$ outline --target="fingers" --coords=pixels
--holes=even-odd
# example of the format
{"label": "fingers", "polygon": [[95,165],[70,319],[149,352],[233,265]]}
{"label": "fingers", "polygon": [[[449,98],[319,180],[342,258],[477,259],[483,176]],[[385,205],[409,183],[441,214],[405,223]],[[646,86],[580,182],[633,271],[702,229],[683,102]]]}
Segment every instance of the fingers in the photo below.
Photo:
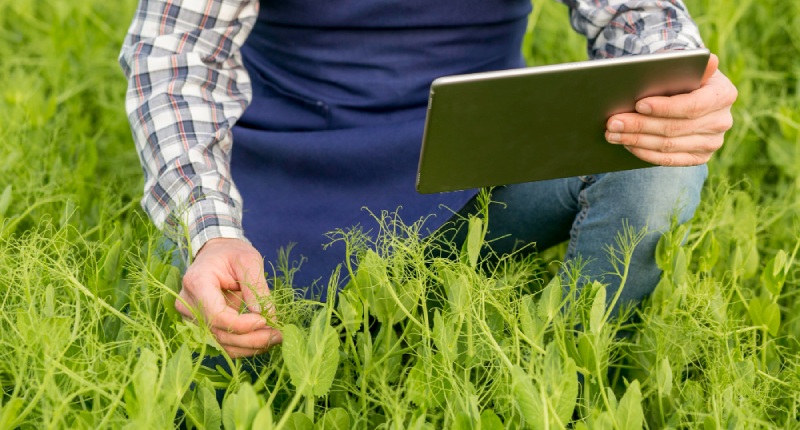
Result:
{"label": "fingers", "polygon": [[665,118],[696,119],[711,113],[729,107],[736,100],[738,93],[735,88],[723,74],[717,71],[705,85],[691,93],[681,94],[669,97],[651,97],[640,100],[634,107],[638,113],[654,117]]}
{"label": "fingers", "polygon": [[237,310],[229,305],[218,283],[214,282],[213,277],[206,277],[188,271],[184,277],[183,288],[179,295],[183,300],[176,300],[176,310],[188,319],[196,320],[197,316],[190,307],[197,307],[201,315],[210,327],[238,334],[242,334],[267,327],[266,321],[261,315],[253,313],[240,314]]}
{"label": "fingers", "polygon": [[724,139],[724,134],[705,134],[693,136],[666,137],[662,136],[645,134],[622,134],[616,137],[607,135],[607,140],[611,141],[613,139],[615,143],[631,147],[666,153],[695,153],[702,154],[706,153],[710,154],[716,151],[723,145]]}
{"label": "fingers", "polygon": [[224,347],[225,352],[232,358],[237,358],[250,357],[266,352],[266,349],[255,349],[235,347],[231,346],[226,346],[228,347]]}
{"label": "fingers", "polygon": [[230,268],[233,275],[237,282],[234,288],[240,291],[245,304],[250,311],[256,313],[261,313],[260,299],[270,294],[264,275],[263,262],[259,255],[258,258],[243,258],[234,262]]}
{"label": "fingers", "polygon": [[668,97],[651,97],[640,100],[636,105],[636,112],[617,114],[607,120],[605,138],[611,143],[624,145],[631,153],[644,160],[654,164],[677,166],[697,165],[707,162],[711,155],[722,146],[725,132],[733,126],[731,107],[738,95],[736,88],[718,69],[718,58],[712,55],[707,66],[701,87],[694,92]]}
{"label": "fingers", "polygon": [[270,347],[279,344],[282,340],[282,336],[278,330],[271,328],[260,329],[244,334],[236,334],[214,328],[210,329],[221,345],[227,350],[229,347],[265,351]]}
{"label": "fingers", "polygon": [[[219,239],[208,241],[198,254],[184,276],[182,288],[176,301],[176,309],[187,319],[194,321],[202,320],[209,328],[223,349],[233,357],[251,356],[265,351],[270,347],[283,341],[279,330],[268,327],[266,319],[260,315],[259,298],[270,293],[263,272],[263,261],[258,251],[246,242],[238,239]],[[248,308],[251,313],[241,312],[243,302]]]}
{"label": "fingers", "polygon": [[665,153],[652,150],[625,146],[629,151],[637,157],[650,163],[663,166],[693,166],[707,163],[713,153]]}
{"label": "fingers", "polygon": [[635,113],[628,113],[616,115],[609,119],[606,126],[608,133],[632,133],[647,134],[671,137],[685,136],[697,134],[710,134],[723,133],[731,128],[733,121],[730,111],[723,109],[706,115],[697,119],[678,119],[653,117]]}

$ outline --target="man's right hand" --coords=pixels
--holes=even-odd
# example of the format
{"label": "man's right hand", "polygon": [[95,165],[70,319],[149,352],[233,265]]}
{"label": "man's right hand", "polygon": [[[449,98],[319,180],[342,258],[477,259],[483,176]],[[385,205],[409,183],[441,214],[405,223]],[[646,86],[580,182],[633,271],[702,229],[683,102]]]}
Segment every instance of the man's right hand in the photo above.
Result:
{"label": "man's right hand", "polygon": [[[254,356],[283,341],[280,332],[268,326],[266,320],[261,314],[259,299],[270,294],[264,275],[262,256],[256,249],[244,241],[238,239],[216,238],[207,242],[197,254],[195,259],[184,275],[182,288],[179,294],[182,300],[176,300],[176,308],[186,319],[197,320],[194,310],[200,313],[220,344],[231,357]],[[244,303],[251,313],[244,313],[240,311]]]}

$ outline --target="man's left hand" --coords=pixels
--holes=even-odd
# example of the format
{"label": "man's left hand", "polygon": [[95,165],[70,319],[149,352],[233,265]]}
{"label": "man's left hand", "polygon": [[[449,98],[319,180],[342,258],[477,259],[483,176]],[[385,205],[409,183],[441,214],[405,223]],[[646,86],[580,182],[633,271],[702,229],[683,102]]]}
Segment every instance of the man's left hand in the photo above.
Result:
{"label": "man's left hand", "polygon": [[636,112],[613,115],[607,122],[606,139],[611,143],[624,145],[629,151],[642,160],[655,164],[669,166],[686,166],[703,164],[709,160],[714,152],[722,146],[725,132],[731,128],[733,121],[731,113],[731,107],[738,95],[736,88],[727,77],[718,70],[719,61],[716,55],[711,54],[700,88],[690,93],[667,97],[649,97],[638,101],[635,106]]}

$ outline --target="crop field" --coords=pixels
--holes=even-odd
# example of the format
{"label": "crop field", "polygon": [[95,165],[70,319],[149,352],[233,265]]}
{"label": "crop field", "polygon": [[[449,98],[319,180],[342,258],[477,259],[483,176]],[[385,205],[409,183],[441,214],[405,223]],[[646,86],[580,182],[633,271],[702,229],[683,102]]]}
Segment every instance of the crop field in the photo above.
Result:
{"label": "crop field", "polygon": [[[453,260],[431,257],[435,244],[417,235],[418,222],[384,217],[381,236],[370,240],[346,226],[332,238],[348,243],[343,265],[330,284],[349,279],[336,304],[297,301],[284,281],[272,279],[275,323],[284,333],[284,345],[254,359],[231,359],[221,354],[208,329],[183,321],[173,308],[182,275],[163,248],[162,237],[140,209],[142,176],[124,112],[125,80],[115,59],[137,2],[130,0],[0,0],[0,397],[0,428],[251,429],[437,428],[474,429],[800,428],[800,276],[796,263],[800,240],[800,4],[795,0],[686,0],[709,48],[720,56],[721,68],[739,88],[734,127],[712,161],[701,207],[690,224],[672,229],[659,244],[656,261],[665,272],[653,296],[628,318],[610,319],[603,284],[576,287],[577,267],[568,281],[553,277],[563,246],[534,257],[504,256],[491,265],[480,260],[485,219],[471,218],[468,242]],[[584,41],[570,30],[564,6],[545,0],[537,3],[524,49],[533,65],[586,59]],[[620,277],[627,276],[626,260],[639,234],[630,230],[615,246]]]}

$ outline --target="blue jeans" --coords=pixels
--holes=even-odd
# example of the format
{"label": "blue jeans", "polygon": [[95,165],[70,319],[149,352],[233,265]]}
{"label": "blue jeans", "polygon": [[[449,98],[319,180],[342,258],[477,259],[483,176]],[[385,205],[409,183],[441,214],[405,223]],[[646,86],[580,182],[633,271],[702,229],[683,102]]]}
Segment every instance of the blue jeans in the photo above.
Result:
{"label": "blue jeans", "polygon": [[[653,291],[658,282],[661,272],[655,262],[655,248],[661,236],[670,226],[673,216],[682,224],[692,217],[699,203],[701,190],[707,175],[707,165],[690,167],[657,167],[505,186],[493,189],[491,201],[502,203],[489,205],[489,223],[487,237],[494,252],[508,253],[526,244],[535,243],[535,249],[543,250],[569,239],[569,244],[564,261],[573,261],[580,256],[585,265],[581,273],[584,280],[598,280],[608,285],[609,301],[620,287],[620,278],[616,276],[608,256],[607,247],[616,245],[616,239],[625,222],[638,231],[646,227],[648,233],[634,250],[627,282],[621,294],[619,303],[636,303]],[[478,208],[474,199],[459,212],[460,217],[476,212]],[[467,228],[459,228],[454,237],[456,244],[464,243]]]}

